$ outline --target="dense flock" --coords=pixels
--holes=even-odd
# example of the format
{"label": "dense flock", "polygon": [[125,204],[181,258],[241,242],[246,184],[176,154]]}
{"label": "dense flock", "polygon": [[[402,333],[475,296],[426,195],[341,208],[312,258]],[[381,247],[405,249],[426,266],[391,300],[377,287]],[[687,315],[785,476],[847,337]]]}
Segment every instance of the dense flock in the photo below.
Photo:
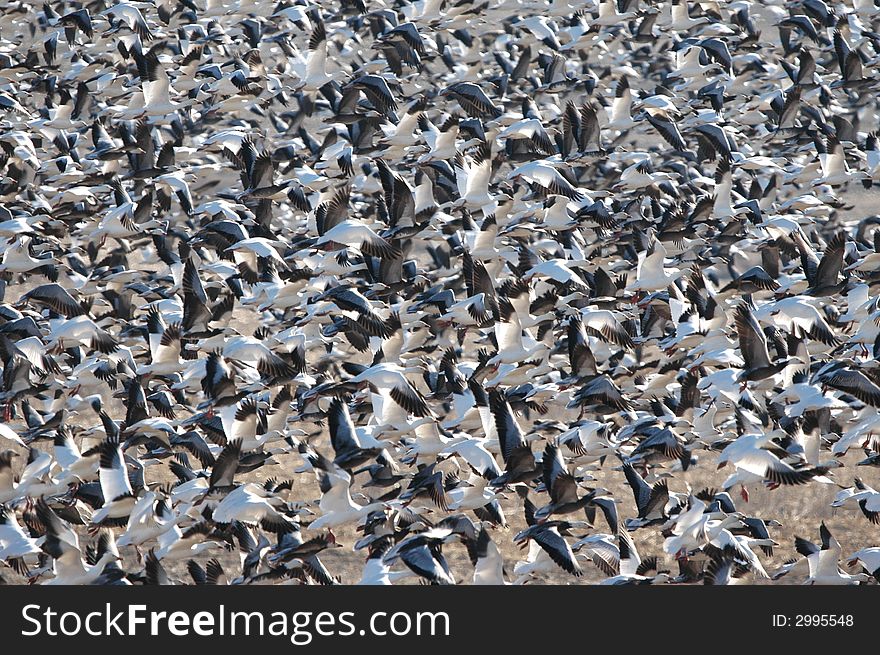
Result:
{"label": "dense flock", "polygon": [[[766,2],[446,0],[27,2],[3,0],[0,9],[0,407],[0,578],[16,584],[497,584],[601,582],[607,584],[757,583],[874,584],[880,579],[880,414],[880,250],[878,114],[880,11],[871,0]],[[794,485],[816,502],[783,527],[772,499]],[[824,520],[830,511],[856,527],[843,548]],[[748,502],[757,490],[772,502]]]}

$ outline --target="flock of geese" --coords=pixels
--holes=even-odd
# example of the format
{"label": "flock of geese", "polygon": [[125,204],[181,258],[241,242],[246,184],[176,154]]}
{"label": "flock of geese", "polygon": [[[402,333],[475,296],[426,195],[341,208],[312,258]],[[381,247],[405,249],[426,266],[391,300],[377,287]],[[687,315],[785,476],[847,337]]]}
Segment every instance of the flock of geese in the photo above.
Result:
{"label": "flock of geese", "polygon": [[[601,582],[605,584],[750,583],[766,579],[819,584],[874,584],[880,578],[880,499],[880,412],[880,215],[872,214],[880,175],[877,93],[880,88],[880,11],[871,0],[720,1],[570,0],[135,0],[49,1],[3,0],[0,9],[0,407],[0,574],[6,582],[46,584],[325,584]],[[795,538],[780,539],[783,487],[800,486],[807,510],[785,520]],[[847,517],[861,549],[843,548],[823,519]],[[767,566],[775,548],[787,558],[782,566]],[[771,502],[748,504],[756,489]]]}

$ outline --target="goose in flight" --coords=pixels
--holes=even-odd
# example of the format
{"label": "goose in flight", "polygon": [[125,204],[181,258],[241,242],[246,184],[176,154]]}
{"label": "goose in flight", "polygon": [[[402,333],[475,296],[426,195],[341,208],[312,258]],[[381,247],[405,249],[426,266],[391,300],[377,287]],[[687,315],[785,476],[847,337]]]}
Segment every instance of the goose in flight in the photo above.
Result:
{"label": "goose in flight", "polygon": [[392,565],[399,561],[417,575],[435,584],[446,585],[454,585],[455,581],[447,561],[442,552],[443,545],[458,539],[458,534],[448,529],[434,528],[427,531],[413,535],[404,539],[394,546],[383,556],[382,560],[385,565]]}
{"label": "goose in flight", "polygon": [[832,507],[841,507],[851,502],[855,502],[859,507],[864,516],[873,524],[880,524],[880,494],[871,487],[866,484],[859,478],[855,478],[853,487],[844,489],[839,492],[831,504]]}
{"label": "goose in flight", "polygon": [[33,555],[41,553],[41,549],[36,539],[28,535],[19,523],[14,510],[2,505],[0,509],[0,557],[4,562],[13,563],[29,558]]}
{"label": "goose in flight", "polygon": [[413,368],[387,363],[379,363],[360,372],[348,381],[351,385],[366,384],[377,391],[372,402],[379,420],[388,425],[399,425],[401,421],[405,424],[407,414],[420,418],[433,417],[434,415],[425,398],[413,385],[405,375]]}
{"label": "goose in flight", "polygon": [[851,575],[842,571],[839,564],[841,552],[841,547],[823,521],[820,528],[821,547],[801,537],[796,537],[795,544],[796,551],[807,560],[809,568],[809,575],[804,584],[835,585],[859,585],[869,577],[862,573]]}
{"label": "goose in flight", "polygon": [[[521,545],[534,544],[551,559],[554,564],[564,571],[576,577],[583,575],[583,571],[577,561],[570,544],[566,541],[565,536],[571,535],[569,530],[588,525],[583,522],[553,521],[547,521],[530,526],[516,534],[514,540]],[[534,563],[537,558],[532,556],[532,551],[529,552],[530,566],[515,567],[514,573],[519,576],[537,571]]]}
{"label": "goose in flight", "polygon": [[92,517],[92,524],[97,525],[125,525],[136,505],[137,500],[130,483],[128,468],[118,441],[108,438],[100,444],[99,476],[104,504]]}
{"label": "goose in flight", "polygon": [[611,529],[616,532],[618,520],[616,506],[613,498],[600,495],[603,490],[593,489],[582,496],[578,496],[578,481],[567,469],[559,447],[553,444],[547,443],[541,461],[544,487],[548,490],[551,502],[535,511],[534,518],[539,522],[546,521],[550,516],[570,514],[583,509],[587,517],[591,521],[597,507],[601,509]]}
{"label": "goose in flight", "polygon": [[[0,406],[0,567],[7,582],[127,584],[570,583],[784,583],[810,568],[812,581],[863,582],[878,572],[867,527],[880,513],[871,473],[880,453],[880,221],[870,202],[880,173],[875,90],[878,10],[865,0],[832,6],[809,0],[782,7],[672,0],[653,7],[634,1],[485,3],[420,0],[382,8],[357,0],[304,4],[207,0],[207,4],[118,0],[99,6],[11,6],[0,19]],[[822,535],[823,547],[781,539],[764,501],[786,503],[785,532]],[[855,562],[843,570],[836,543],[818,526],[831,510]]]}
{"label": "goose in flight", "polygon": [[36,503],[36,513],[41,523],[45,526],[46,534],[40,547],[52,560],[52,578],[45,581],[46,585],[75,585],[90,584],[98,579],[108,565],[120,558],[112,549],[106,550],[94,564],[86,564],[77,533],[49,507],[42,498]]}
{"label": "goose in flight", "polygon": [[[659,565],[656,557],[641,559],[634,542],[626,530],[617,532],[617,552],[611,549],[595,549],[593,553],[593,560],[600,569],[612,575],[599,583],[605,585],[657,584],[661,584],[671,579],[667,571],[658,570]],[[654,570],[655,575],[646,575]]]}
{"label": "goose in flight", "polygon": [[253,483],[247,483],[236,487],[223,498],[213,510],[212,517],[215,522],[224,523],[231,523],[236,520],[246,524],[259,525],[270,531],[281,533],[288,532],[296,529],[296,524],[285,512],[284,502],[280,499],[269,494],[267,490],[260,486]]}
{"label": "goose in flight", "polygon": [[626,480],[632,490],[638,512],[637,517],[625,519],[627,529],[632,530],[654,524],[663,523],[668,518],[667,507],[670,502],[670,495],[667,480],[661,479],[652,485],[648,484],[630,462],[624,462],[622,466]]}
{"label": "goose in flight", "polygon": [[735,324],[741,352],[745,366],[737,378],[741,383],[746,384],[751,381],[760,381],[775,375],[791,363],[791,359],[772,361],[768,351],[766,335],[760,327],[753,313],[746,304],[738,304],[735,313]]}
{"label": "goose in flight", "polygon": [[335,528],[352,523],[357,523],[374,511],[385,507],[384,503],[378,502],[361,505],[353,501],[351,494],[352,476],[335,462],[331,462],[322,455],[308,448],[305,444],[301,444],[300,451],[311,466],[318,480],[321,496],[318,506],[321,515],[307,526],[309,530],[320,530],[324,528]]}

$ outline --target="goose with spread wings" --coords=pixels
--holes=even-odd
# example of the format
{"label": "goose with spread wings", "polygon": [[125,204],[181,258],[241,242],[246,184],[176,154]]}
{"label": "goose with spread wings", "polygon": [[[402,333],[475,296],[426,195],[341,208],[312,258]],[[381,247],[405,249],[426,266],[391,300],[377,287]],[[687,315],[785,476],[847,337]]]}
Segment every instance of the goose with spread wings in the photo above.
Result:
{"label": "goose with spread wings", "polygon": [[767,338],[754,316],[751,310],[746,303],[741,303],[734,309],[734,319],[741,352],[745,367],[738,376],[738,380],[743,384],[750,382],[763,380],[774,376],[791,363],[791,359],[771,361],[767,346]]}

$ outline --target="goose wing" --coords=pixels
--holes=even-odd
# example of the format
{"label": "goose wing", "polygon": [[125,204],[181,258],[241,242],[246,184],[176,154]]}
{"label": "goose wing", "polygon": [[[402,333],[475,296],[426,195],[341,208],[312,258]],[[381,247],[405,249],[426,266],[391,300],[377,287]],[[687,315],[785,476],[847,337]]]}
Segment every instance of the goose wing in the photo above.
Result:
{"label": "goose wing", "polygon": [[766,337],[760,327],[751,311],[746,304],[742,303],[735,308],[735,323],[741,351],[746,367],[750,369],[769,367],[771,363],[767,347]]}
{"label": "goose wing", "polygon": [[220,487],[229,487],[233,485],[234,477],[239,465],[241,450],[241,439],[234,439],[229,441],[217,457],[211,470],[210,485],[211,488]]}
{"label": "goose wing", "polygon": [[108,439],[103,441],[100,447],[99,480],[105,504],[127,496],[133,496],[133,492],[129,481],[128,472],[119,443],[115,440]]}
{"label": "goose wing", "polygon": [[577,577],[581,576],[583,572],[576,559],[571,547],[554,525],[548,526],[544,525],[530,531],[530,537],[537,542],[556,564],[565,571]]}
{"label": "goose wing", "polygon": [[836,233],[827,246],[824,254],[816,269],[815,275],[812,286],[816,288],[830,287],[836,285],[843,266],[844,253],[846,245],[846,234],[842,231]]}
{"label": "goose wing", "polygon": [[619,569],[620,575],[626,575],[631,576],[636,575],[641,563],[641,559],[634,543],[628,532],[624,530],[617,531],[620,558]]}
{"label": "goose wing", "polygon": [[506,462],[514,451],[527,445],[524,436],[512,412],[511,406],[502,392],[494,389],[489,393],[490,410],[494,417],[503,458]]}
{"label": "goose wing", "polygon": [[545,448],[542,460],[543,481],[553,503],[565,503],[577,501],[577,483],[574,477],[567,470],[560,449],[552,443],[548,443]]}
{"label": "goose wing", "polygon": [[822,381],[828,386],[853,396],[859,400],[874,407],[880,407],[880,388],[861,372],[849,369],[840,369],[827,376],[823,377]]}
{"label": "goose wing", "polygon": [[328,427],[330,435],[331,444],[337,456],[360,449],[360,444],[346,403],[338,398],[334,398],[328,410]]}

